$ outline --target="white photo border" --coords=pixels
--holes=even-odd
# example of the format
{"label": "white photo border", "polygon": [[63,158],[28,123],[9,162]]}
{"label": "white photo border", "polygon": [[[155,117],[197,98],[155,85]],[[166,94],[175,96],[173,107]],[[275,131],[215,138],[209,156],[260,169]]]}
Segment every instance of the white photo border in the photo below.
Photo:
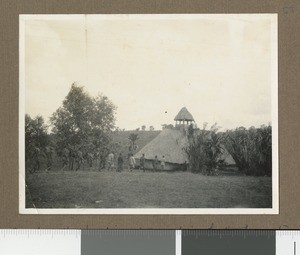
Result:
{"label": "white photo border", "polygon": [[112,208],[102,209],[86,209],[82,208],[76,209],[57,209],[25,208],[26,193],[25,172],[25,135],[24,131],[25,121],[25,20],[72,20],[85,19],[85,14],[67,14],[63,15],[59,14],[50,15],[38,14],[23,14],[19,15],[19,214],[94,214],[113,215],[241,215],[268,215],[279,214],[279,163],[278,140],[278,17],[277,13],[250,14],[98,14],[89,14],[89,18],[101,20],[127,19],[179,19],[207,19],[213,17],[217,19],[227,19],[228,17],[235,18],[267,19],[271,20],[271,90],[272,102],[272,208],[177,208],[155,208],[151,209],[137,208],[116,209]]}

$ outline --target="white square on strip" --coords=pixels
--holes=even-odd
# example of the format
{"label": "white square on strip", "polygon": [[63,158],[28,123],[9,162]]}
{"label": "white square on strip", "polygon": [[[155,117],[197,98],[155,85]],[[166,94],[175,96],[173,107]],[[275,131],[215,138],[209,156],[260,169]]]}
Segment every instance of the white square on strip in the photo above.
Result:
{"label": "white square on strip", "polygon": [[26,230],[14,230],[4,229],[0,231],[0,254],[6,254],[39,255],[54,255],[80,255],[81,251],[81,239],[80,230]]}
{"label": "white square on strip", "polygon": [[300,232],[298,231],[284,231],[278,230],[280,231],[276,231],[276,255],[288,255],[286,254],[295,255],[299,255],[300,253]]}

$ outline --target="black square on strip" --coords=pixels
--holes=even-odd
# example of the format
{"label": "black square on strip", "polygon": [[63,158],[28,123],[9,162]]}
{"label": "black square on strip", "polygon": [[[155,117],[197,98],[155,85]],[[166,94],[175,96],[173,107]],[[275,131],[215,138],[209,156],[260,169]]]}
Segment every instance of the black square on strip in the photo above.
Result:
{"label": "black square on strip", "polygon": [[276,238],[275,231],[269,230],[232,230],[186,230],[182,232],[182,255],[276,255],[276,248],[275,244]]}
{"label": "black square on strip", "polygon": [[81,236],[81,255],[175,255],[175,231],[161,230],[83,230]]}

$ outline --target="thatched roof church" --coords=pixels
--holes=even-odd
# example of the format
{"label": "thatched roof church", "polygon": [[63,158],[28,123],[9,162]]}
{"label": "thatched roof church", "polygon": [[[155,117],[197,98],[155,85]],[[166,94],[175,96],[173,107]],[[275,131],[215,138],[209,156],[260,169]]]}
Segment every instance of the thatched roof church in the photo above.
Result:
{"label": "thatched roof church", "polygon": [[[188,157],[184,149],[188,146],[188,140],[186,131],[187,127],[191,124],[196,124],[192,115],[184,106],[175,117],[175,128],[171,129],[163,129],[156,138],[155,138],[147,144],[138,152],[133,156],[137,159],[138,163],[144,153],[146,160],[146,169],[153,169],[153,162],[156,155],[159,161],[165,156],[166,166],[165,170],[171,170],[182,169],[188,162]],[[227,153],[224,159],[230,164],[235,163],[231,156],[224,147]]]}
{"label": "thatched roof church", "polygon": [[[145,146],[137,153],[135,154],[135,158],[139,159],[144,153],[147,160],[154,160],[156,155],[159,161],[165,155],[165,159],[168,164],[183,164],[188,161],[188,158],[184,150],[184,149],[188,144],[187,138],[185,134],[179,130],[175,129],[164,129],[160,134]],[[151,169],[151,164],[150,167]]]}

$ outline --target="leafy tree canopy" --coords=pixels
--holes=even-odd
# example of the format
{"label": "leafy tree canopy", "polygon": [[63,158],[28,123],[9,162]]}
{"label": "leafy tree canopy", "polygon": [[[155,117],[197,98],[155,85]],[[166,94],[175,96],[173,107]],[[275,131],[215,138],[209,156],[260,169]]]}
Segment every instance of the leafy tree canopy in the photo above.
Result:
{"label": "leafy tree canopy", "polygon": [[116,106],[104,95],[100,94],[96,97],[91,97],[84,89],[84,88],[73,83],[69,92],[63,101],[62,106],[55,111],[50,119],[52,126],[52,132],[58,136],[59,144],[60,148],[70,145],[75,145],[82,146],[86,144],[93,144],[96,148],[104,144],[102,143],[108,144],[107,134],[115,127],[115,116]]}

